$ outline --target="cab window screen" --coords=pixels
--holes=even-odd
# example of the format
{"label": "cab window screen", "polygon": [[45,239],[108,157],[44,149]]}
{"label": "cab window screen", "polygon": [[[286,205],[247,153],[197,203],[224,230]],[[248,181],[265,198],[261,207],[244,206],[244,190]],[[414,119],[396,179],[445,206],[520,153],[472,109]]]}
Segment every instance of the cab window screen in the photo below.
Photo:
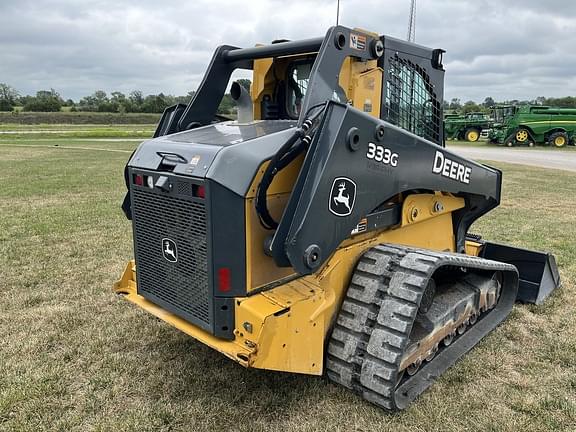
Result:
{"label": "cab window screen", "polygon": [[417,135],[437,143],[441,141],[440,133],[441,119],[440,103],[435,94],[428,75],[424,69],[408,60],[395,55],[389,59],[389,68],[387,76],[385,100],[386,114],[385,120]]}

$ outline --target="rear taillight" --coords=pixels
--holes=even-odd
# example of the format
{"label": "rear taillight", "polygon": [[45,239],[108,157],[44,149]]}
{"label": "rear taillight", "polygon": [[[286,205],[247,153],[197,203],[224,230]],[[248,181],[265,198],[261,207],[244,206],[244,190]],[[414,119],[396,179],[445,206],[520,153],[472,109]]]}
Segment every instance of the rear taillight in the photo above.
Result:
{"label": "rear taillight", "polygon": [[230,269],[226,267],[223,267],[218,269],[218,290],[221,292],[226,292],[230,291],[231,287],[231,274]]}
{"label": "rear taillight", "polygon": [[202,185],[194,185],[193,190],[193,196],[204,199],[205,197],[205,187]]}
{"label": "rear taillight", "polygon": [[134,174],[133,177],[133,183],[138,186],[146,186],[152,190],[155,186],[154,181],[154,177],[152,176],[143,175],[139,174]]}

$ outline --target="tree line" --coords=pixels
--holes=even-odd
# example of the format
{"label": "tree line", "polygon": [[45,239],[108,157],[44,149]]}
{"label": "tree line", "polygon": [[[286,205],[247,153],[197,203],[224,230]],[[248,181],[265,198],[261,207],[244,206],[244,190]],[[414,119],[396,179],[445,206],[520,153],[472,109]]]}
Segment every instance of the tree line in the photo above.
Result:
{"label": "tree line", "polygon": [[[114,113],[162,113],[166,107],[179,103],[188,103],[194,95],[194,90],[183,96],[174,96],[161,93],[157,94],[145,95],[139,90],[132,91],[127,95],[121,92],[113,92],[109,94],[101,90],[95,91],[92,95],[86,96],[77,101],[70,99],[64,100],[55,89],[37,91],[35,96],[27,95],[21,96],[17,90],[5,83],[0,83],[0,111],[13,111],[17,106],[26,111],[54,112],[60,111],[65,107],[71,111],[101,112]],[[454,98],[449,101],[444,101],[444,111],[464,114],[472,112],[489,112],[491,107],[499,104],[514,105],[545,105],[569,108],[576,108],[576,97],[569,96],[558,98],[538,97],[532,100],[505,100],[497,102],[491,97],[487,97],[480,104],[470,100],[463,103],[458,98]],[[227,92],[223,97],[218,110],[218,114],[229,114],[234,112],[236,103]],[[238,79],[239,83],[249,90],[251,83],[249,79]]]}
{"label": "tree line", "polygon": [[[109,94],[102,90],[97,90],[92,94],[84,97],[77,101],[70,99],[64,100],[55,89],[37,91],[35,95],[20,95],[18,91],[8,84],[0,83],[0,111],[14,111],[18,106],[24,111],[47,112],[58,112],[65,108],[69,111],[99,112],[114,113],[162,113],[168,107],[178,103],[187,104],[195,94],[194,90],[183,96],[175,96],[162,93],[147,95],[138,90],[133,91],[128,94],[116,91]],[[221,102],[218,110],[218,114],[229,114],[234,111],[236,103],[227,92]],[[247,79],[239,79],[238,82],[246,88],[250,88],[251,82]]]}

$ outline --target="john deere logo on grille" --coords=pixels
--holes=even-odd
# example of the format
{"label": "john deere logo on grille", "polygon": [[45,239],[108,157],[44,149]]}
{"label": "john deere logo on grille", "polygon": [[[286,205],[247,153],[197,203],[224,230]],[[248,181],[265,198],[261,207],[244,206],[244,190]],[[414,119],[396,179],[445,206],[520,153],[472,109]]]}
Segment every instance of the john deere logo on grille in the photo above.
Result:
{"label": "john deere logo on grille", "polygon": [[178,258],[177,248],[176,243],[172,240],[168,238],[164,238],[163,240],[162,238],[162,250],[164,258],[168,261],[173,263],[177,262]]}
{"label": "john deere logo on grille", "polygon": [[356,191],[356,184],[351,179],[344,177],[338,177],[334,179],[330,195],[329,210],[337,216],[346,216],[351,214],[354,206]]}

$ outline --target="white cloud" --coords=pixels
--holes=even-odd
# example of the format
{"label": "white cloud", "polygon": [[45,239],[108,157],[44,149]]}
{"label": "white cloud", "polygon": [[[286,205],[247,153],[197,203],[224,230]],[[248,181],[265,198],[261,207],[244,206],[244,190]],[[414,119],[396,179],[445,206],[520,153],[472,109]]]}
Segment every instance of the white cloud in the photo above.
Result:
{"label": "white cloud", "polygon": [[[98,89],[128,91],[138,88],[147,93],[185,94],[197,86],[215,48],[222,44],[247,46],[280,38],[299,39],[321,35],[335,22],[336,0],[205,1],[109,0],[21,0],[0,3],[0,82],[7,82],[26,94],[52,87],[60,91],[63,96],[77,98]],[[447,49],[445,98],[482,100],[486,96],[502,99],[530,99],[539,96],[576,95],[576,51],[573,45],[576,40],[576,2],[569,0],[509,0],[418,0],[416,42],[425,45]],[[402,38],[406,35],[409,0],[341,0],[341,24]]]}

